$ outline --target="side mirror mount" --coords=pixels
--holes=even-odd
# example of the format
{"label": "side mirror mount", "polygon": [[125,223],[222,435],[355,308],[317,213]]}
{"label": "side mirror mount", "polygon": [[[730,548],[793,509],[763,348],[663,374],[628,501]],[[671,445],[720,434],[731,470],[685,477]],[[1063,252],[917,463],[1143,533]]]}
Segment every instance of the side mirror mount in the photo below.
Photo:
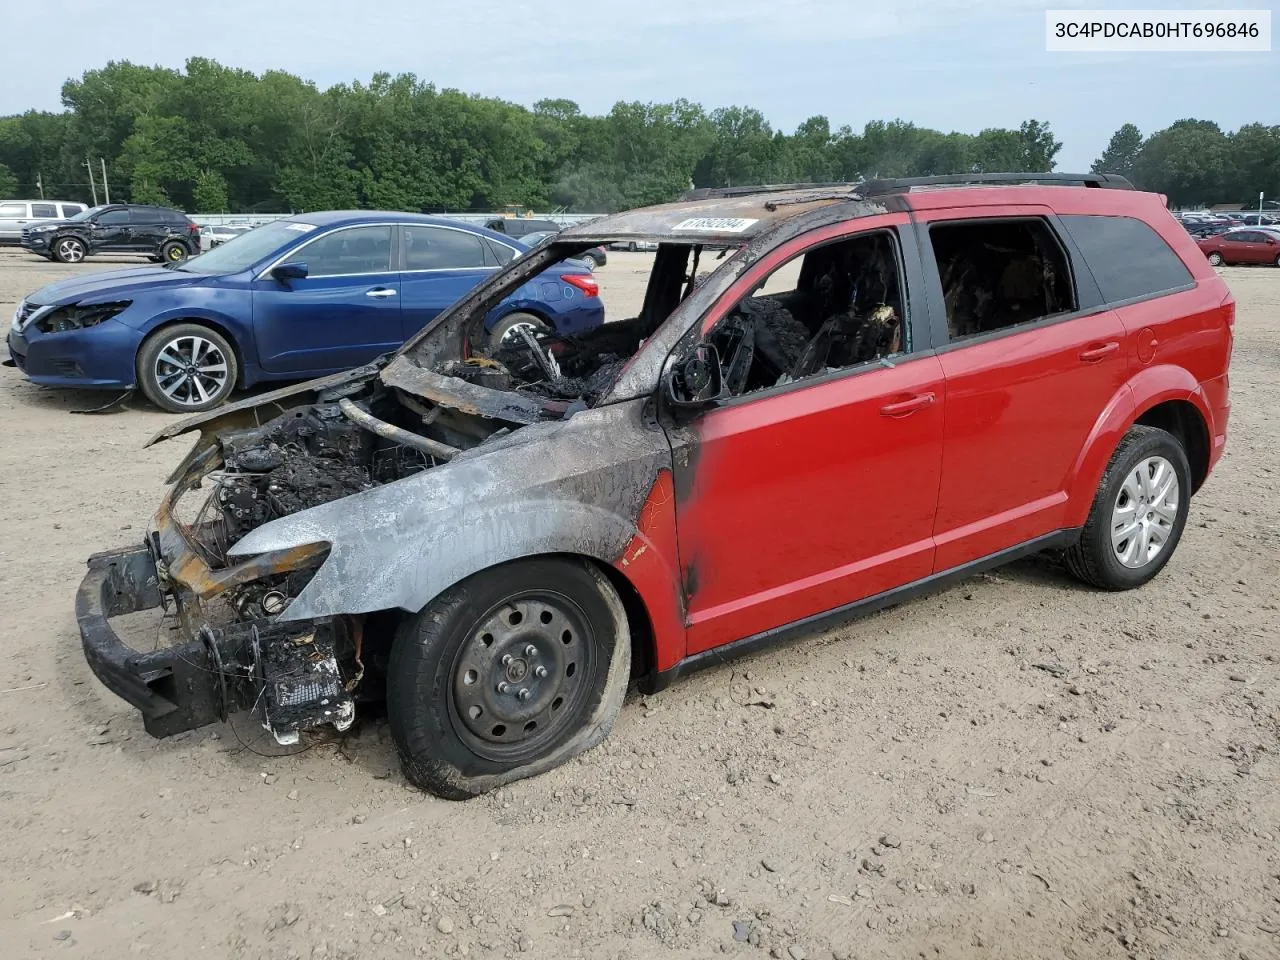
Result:
{"label": "side mirror mount", "polygon": [[272,274],[274,278],[281,281],[298,280],[305,279],[308,275],[308,265],[304,262],[283,263],[273,269]]}
{"label": "side mirror mount", "polygon": [[722,398],[724,390],[723,379],[719,355],[715,347],[703,342],[687,357],[672,364],[667,370],[663,378],[664,401],[673,410],[690,412],[708,407]]}

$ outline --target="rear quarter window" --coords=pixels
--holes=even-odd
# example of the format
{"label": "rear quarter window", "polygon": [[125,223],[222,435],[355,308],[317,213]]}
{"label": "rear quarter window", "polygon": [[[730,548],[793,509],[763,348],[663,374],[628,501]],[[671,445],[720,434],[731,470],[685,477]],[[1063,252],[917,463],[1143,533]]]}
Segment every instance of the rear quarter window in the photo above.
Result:
{"label": "rear quarter window", "polygon": [[1060,218],[1081,251],[1097,282],[1104,300],[1110,303],[1150,297],[1188,286],[1194,282],[1194,278],[1183,262],[1154,229],[1142,221],[1131,217],[1090,215],[1065,215]]}

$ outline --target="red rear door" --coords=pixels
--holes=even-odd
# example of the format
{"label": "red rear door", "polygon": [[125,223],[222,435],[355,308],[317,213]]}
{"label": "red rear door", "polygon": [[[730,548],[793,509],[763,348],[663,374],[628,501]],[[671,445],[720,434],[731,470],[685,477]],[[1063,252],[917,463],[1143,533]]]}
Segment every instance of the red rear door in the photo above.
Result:
{"label": "red rear door", "polygon": [[[743,394],[701,414],[672,435],[673,445],[688,444],[688,458],[676,455],[677,529],[684,577],[690,654],[769,630],[927,576],[933,568],[932,528],[942,459],[944,388],[941,364],[917,338],[910,353],[883,362],[870,362]],[[703,328],[714,340],[723,317],[761,283],[792,269],[789,260],[822,244],[871,233],[890,237],[913,298],[920,295],[919,261],[906,214],[890,214],[827,227],[783,245],[750,269],[707,316]],[[929,336],[925,323],[912,337]]]}
{"label": "red rear door", "polygon": [[[940,209],[923,215],[925,265],[934,287],[936,338],[949,340],[940,357],[948,386],[942,479],[935,525],[936,569],[941,572],[1054,532],[1063,527],[1069,475],[1100,415],[1126,379],[1125,329],[1114,311],[1101,307],[1079,312],[1066,252],[1045,207],[1028,206]],[[1044,262],[1052,263],[1059,298],[1065,298],[1049,316],[1031,305]],[[1039,241],[1043,259],[1022,257],[1008,230],[1026,231]],[[934,251],[946,250],[945,285],[939,278]],[[963,329],[968,309],[988,330]],[[1026,260],[1024,270],[1012,261]]]}

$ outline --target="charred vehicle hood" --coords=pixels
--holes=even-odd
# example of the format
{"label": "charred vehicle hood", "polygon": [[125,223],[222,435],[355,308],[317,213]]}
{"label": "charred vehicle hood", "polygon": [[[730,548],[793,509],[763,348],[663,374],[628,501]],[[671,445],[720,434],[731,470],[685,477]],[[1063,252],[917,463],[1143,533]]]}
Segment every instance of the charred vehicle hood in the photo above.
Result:
{"label": "charred vehicle hood", "polygon": [[531,424],[428,470],[268,522],[244,535],[229,551],[233,559],[323,542],[330,545],[329,557],[279,619],[294,620],[395,608],[416,611],[447,587],[477,571],[530,554],[567,552],[613,563],[636,536],[639,513],[663,468],[670,470],[671,452],[664,432],[646,418],[641,400],[583,412],[566,421]]}

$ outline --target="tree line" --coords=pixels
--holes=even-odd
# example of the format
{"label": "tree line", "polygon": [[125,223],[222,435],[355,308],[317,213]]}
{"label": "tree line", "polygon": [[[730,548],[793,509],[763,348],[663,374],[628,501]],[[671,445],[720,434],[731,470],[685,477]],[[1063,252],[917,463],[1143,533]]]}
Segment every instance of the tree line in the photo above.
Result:
{"label": "tree line", "polygon": [[[176,205],[190,212],[277,212],[343,208],[373,208],[430,211],[495,210],[514,205],[604,213],[673,199],[690,187],[773,182],[836,181],[980,171],[1050,172],[1061,147],[1047,123],[1028,119],[1017,128],[943,133],[899,120],[870,122],[860,132],[814,115],[790,134],[774,129],[758,110],[736,106],[709,110],[684,98],[671,103],[618,102],[605,116],[586,115],[569,99],[543,100],[529,107],[434,86],[411,75],[384,75],[324,89],[281,70],[255,74],[194,57],[180,70],[113,62],[63,84],[63,112],[32,111],[0,119],[0,196],[37,196],[37,176],[49,198],[91,200],[86,158],[106,160],[113,199]],[[1120,131],[1099,163],[1110,172],[1130,173],[1147,187],[1208,200],[1226,192],[1272,191],[1280,178],[1276,127],[1249,126],[1228,135],[1201,121],[1184,121],[1145,139],[1131,126]],[[1214,182],[1205,168],[1220,171]]]}

